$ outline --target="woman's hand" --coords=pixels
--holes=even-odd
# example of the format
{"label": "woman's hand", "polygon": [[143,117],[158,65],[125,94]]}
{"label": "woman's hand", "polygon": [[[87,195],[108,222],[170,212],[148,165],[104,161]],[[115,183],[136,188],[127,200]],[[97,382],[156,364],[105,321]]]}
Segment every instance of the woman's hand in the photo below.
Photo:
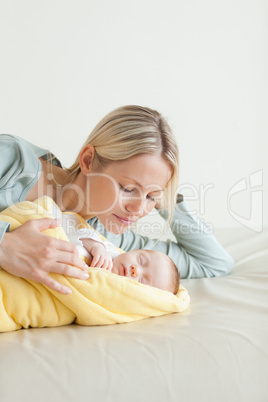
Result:
{"label": "woman's hand", "polygon": [[6,233],[0,245],[0,266],[13,275],[38,282],[52,289],[64,294],[70,294],[71,290],[67,287],[61,284],[49,276],[50,272],[62,274],[79,279],[88,279],[87,266],[84,261],[79,258],[77,249],[75,245],[66,241],[57,239],[41,233],[41,231],[58,226],[60,222],[55,219],[44,218],[44,219],[31,220],[10,232]]}
{"label": "woman's hand", "polygon": [[108,253],[106,250],[105,246],[103,244],[91,239],[81,239],[81,242],[82,240],[84,246],[87,250],[92,256],[92,260],[90,264],[90,266],[95,267],[97,267],[105,269],[109,271],[111,271],[113,265],[112,258]]}

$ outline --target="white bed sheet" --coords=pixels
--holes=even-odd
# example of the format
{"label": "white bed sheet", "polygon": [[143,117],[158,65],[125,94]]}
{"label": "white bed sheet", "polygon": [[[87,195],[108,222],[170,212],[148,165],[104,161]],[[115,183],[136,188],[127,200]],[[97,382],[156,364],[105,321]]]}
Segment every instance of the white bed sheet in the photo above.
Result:
{"label": "white bed sheet", "polygon": [[74,325],[65,327],[23,330],[11,333],[0,334],[0,402],[28,401],[53,402],[69,401],[122,402],[156,402],[179,401],[188,402],[232,401],[268,402],[268,229],[259,234],[246,230],[229,230],[216,231],[217,237],[235,259],[236,265],[231,275],[219,278],[182,281],[191,296],[190,308],[184,313],[148,319],[127,324],[97,327],[82,327]]}

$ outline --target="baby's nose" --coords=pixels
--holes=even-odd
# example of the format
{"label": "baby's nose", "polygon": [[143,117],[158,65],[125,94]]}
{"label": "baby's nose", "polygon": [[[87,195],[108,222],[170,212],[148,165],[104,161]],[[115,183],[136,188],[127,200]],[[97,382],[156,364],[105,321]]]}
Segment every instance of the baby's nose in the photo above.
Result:
{"label": "baby's nose", "polygon": [[131,268],[131,277],[135,278],[139,275],[139,271],[137,266],[136,265],[132,265]]}

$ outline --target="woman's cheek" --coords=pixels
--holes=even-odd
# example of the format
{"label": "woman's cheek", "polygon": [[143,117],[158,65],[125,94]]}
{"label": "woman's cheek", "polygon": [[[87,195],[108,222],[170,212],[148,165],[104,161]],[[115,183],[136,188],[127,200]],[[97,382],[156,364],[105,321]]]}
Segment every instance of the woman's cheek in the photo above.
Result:
{"label": "woman's cheek", "polygon": [[150,213],[153,209],[155,205],[155,202],[153,202],[150,200],[149,200],[144,203],[143,216],[145,216]]}
{"label": "woman's cheek", "polygon": [[106,177],[102,177],[102,178],[95,180],[94,179],[95,183],[91,183],[90,194],[90,208],[93,213],[98,213],[105,214],[111,212],[118,202],[119,193],[115,183],[110,179]]}

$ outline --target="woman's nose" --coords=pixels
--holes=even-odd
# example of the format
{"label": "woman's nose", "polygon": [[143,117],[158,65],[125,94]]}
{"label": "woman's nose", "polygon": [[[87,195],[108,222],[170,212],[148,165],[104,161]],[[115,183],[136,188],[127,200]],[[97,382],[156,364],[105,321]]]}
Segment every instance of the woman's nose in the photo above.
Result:
{"label": "woman's nose", "polygon": [[143,201],[140,197],[139,199],[130,199],[126,201],[125,205],[125,209],[129,212],[138,216],[141,216],[143,213]]}

